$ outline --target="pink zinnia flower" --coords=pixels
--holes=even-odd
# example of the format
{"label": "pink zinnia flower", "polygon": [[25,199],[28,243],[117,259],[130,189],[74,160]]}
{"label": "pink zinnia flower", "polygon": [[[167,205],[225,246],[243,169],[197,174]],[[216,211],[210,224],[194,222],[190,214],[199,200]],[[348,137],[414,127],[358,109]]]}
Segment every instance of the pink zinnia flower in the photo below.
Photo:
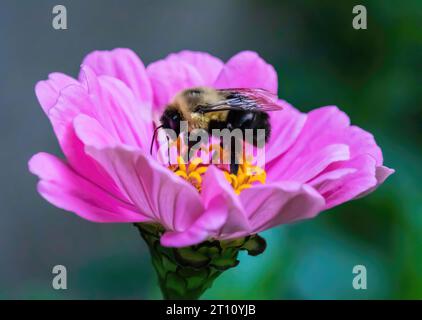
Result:
{"label": "pink zinnia flower", "polygon": [[62,160],[51,154],[37,153],[29,162],[30,171],[39,177],[38,191],[48,201],[58,207],[75,213],[85,219],[96,222],[155,222],[166,230],[161,238],[162,246],[183,247],[200,243],[209,239],[233,239],[257,233],[275,226],[313,217],[320,212],[373,191],[394,171],[384,166],[382,153],[371,134],[351,124],[347,115],[334,106],[321,107],[305,115],[280,99],[284,111],[271,113],[272,135],[266,147],[266,167],[257,176],[251,177],[241,171],[236,177],[215,166],[204,167],[194,163],[173,168],[166,167],[149,154],[149,147],[157,120],[167,103],[181,90],[197,86],[208,86],[218,88],[262,88],[276,94],[278,81],[275,70],[255,53],[250,51],[240,52],[226,63],[206,53],[186,51],[170,55],[145,67],[136,54],[127,49],[117,49],[110,51],[96,51],[85,57],[78,80],[61,73],[51,73],[48,80],[36,84],[36,94],[41,105],[51,122],[66,159]]}

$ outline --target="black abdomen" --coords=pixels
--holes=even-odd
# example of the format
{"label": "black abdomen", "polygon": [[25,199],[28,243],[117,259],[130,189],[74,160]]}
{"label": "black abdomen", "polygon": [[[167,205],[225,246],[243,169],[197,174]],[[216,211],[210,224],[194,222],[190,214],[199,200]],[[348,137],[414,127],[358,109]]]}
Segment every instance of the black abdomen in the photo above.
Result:
{"label": "black abdomen", "polygon": [[[248,111],[247,112],[243,111],[231,110],[228,115],[227,120],[227,124],[229,129],[233,129],[238,128],[242,130],[244,135],[245,141],[249,142],[255,146],[261,146],[268,141],[271,133],[271,127],[269,117],[267,113],[259,111],[252,112]],[[248,135],[246,135],[246,129],[253,129],[253,137],[252,141],[248,141]],[[258,129],[263,129],[265,131],[263,136],[258,135]],[[260,140],[264,139],[264,141]]]}

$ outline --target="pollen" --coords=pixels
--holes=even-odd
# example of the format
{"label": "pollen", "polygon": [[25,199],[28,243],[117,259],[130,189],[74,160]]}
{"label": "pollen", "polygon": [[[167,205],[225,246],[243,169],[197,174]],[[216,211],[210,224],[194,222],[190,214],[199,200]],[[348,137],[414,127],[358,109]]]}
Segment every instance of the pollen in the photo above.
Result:
{"label": "pollen", "polygon": [[[265,184],[266,178],[266,171],[258,166],[257,166],[245,161],[244,163],[240,164],[237,174],[230,173],[227,169],[220,167],[220,168],[224,173],[226,179],[232,186],[236,194],[240,194],[244,190],[251,187],[254,184],[260,183],[261,184]],[[177,159],[177,165],[168,167],[178,176],[184,179],[190,183],[201,193],[203,177],[208,168],[208,165],[204,165],[201,158],[195,158],[186,164],[183,159],[180,155]]]}
{"label": "pollen", "polygon": [[184,160],[181,156],[177,156],[177,162],[178,164],[170,168],[175,174],[184,179],[190,183],[200,192],[202,184],[202,177],[209,167],[202,165],[202,158],[195,158],[188,163],[190,164],[184,164]]}
{"label": "pollen", "polygon": [[240,194],[242,190],[252,187],[253,183],[258,183],[265,184],[266,178],[266,174],[265,170],[259,167],[248,162],[244,162],[244,163],[240,165],[237,174],[229,173],[228,171],[224,171],[225,177],[232,186],[236,194]]}

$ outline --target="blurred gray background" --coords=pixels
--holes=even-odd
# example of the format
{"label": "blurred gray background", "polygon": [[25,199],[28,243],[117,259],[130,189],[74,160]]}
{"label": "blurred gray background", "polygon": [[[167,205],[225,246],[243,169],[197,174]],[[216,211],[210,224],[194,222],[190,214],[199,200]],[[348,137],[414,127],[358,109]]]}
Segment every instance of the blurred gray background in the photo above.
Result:
{"label": "blurred gray background", "polygon": [[[145,64],[164,57],[169,53],[185,49],[207,51],[225,60],[239,51],[247,49],[256,51],[277,69],[279,77],[279,95],[304,111],[327,104],[336,104],[350,115],[353,122],[373,132],[384,151],[386,164],[397,169],[397,173],[379,191],[367,198],[347,204],[304,223],[275,229],[265,234],[270,247],[261,257],[243,257],[239,267],[224,274],[207,294],[205,298],[253,298],[257,299],[338,298],[422,298],[422,243],[421,174],[422,103],[421,94],[421,1],[384,2],[372,1],[263,1],[232,0],[190,1],[88,0],[57,1],[1,0],[0,8],[0,299],[22,299],[161,298],[146,248],[132,225],[93,224],[47,204],[36,192],[36,178],[27,171],[27,160],[39,150],[61,155],[53,132],[35,97],[34,84],[55,70],[76,76],[83,57],[92,50],[129,47],[140,55]],[[368,266],[368,290],[359,292],[352,289],[352,268],[356,263]],[[66,265],[68,272],[68,291],[56,291],[51,288],[52,268],[58,264]],[[368,31],[357,31],[352,28],[352,7],[362,3],[368,7]],[[66,5],[68,15],[68,30],[53,30],[51,9],[58,4]]]}

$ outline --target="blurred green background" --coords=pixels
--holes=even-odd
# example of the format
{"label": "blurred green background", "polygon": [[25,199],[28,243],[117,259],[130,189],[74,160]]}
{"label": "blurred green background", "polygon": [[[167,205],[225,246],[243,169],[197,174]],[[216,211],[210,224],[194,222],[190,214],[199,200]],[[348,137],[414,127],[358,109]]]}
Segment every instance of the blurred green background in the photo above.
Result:
{"label": "blurred green background", "polygon": [[[4,0],[0,5],[0,136],[1,146],[0,213],[0,299],[153,299],[161,297],[146,247],[133,226],[94,224],[51,206],[38,196],[35,189],[36,179],[27,172],[26,163],[32,154],[41,151],[61,154],[50,127],[37,102],[32,88],[51,71],[62,71],[75,76],[83,56],[92,50],[129,47],[136,51],[147,64],[172,52],[187,49],[207,51],[225,60],[240,50],[255,50],[277,69],[280,83],[279,95],[303,111],[326,105],[337,105],[349,114],[353,123],[373,132],[383,150],[386,165],[397,170],[378,191],[365,198],[350,202],[303,223],[276,228],[263,234],[268,244],[267,252],[257,257],[241,256],[240,266],[224,273],[203,298],[214,299],[422,299],[422,92],[421,88],[422,54],[422,2],[418,0],[386,1],[183,1],[59,1],[67,7],[69,30],[59,32],[51,27],[53,1],[20,1]],[[53,265],[66,265],[68,274],[68,290],[56,291],[51,286]],[[364,4],[368,11],[368,30],[352,29],[352,7],[358,4]],[[352,268],[356,265],[366,265],[368,274],[368,290],[354,290]]]}

